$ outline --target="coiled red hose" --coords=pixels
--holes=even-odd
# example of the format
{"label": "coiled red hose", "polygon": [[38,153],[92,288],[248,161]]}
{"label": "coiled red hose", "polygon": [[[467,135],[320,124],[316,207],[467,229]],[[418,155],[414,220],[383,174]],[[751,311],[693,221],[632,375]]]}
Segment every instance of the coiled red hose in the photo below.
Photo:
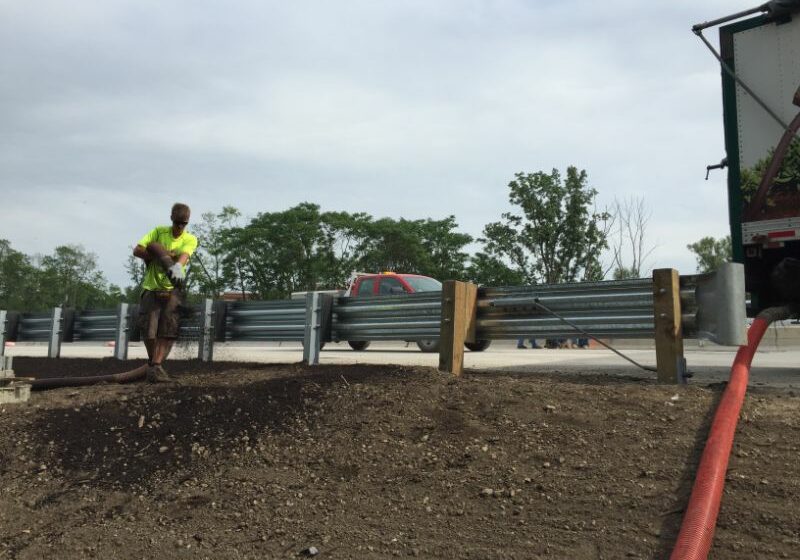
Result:
{"label": "coiled red hose", "polygon": [[765,310],[754,321],[748,331],[748,345],[740,347],[732,366],[730,378],[714,417],[698,469],[692,492],[670,560],[697,560],[706,559],[710,550],[717,521],[729,458],[740,413],[748,383],[750,368],[753,357],[764,334],[771,322],[791,316],[792,310],[786,307],[777,307]]}

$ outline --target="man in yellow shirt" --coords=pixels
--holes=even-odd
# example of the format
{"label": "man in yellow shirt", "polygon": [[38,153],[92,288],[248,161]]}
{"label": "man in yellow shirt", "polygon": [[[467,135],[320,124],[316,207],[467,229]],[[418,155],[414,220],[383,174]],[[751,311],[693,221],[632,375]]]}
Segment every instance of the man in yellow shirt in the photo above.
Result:
{"label": "man in yellow shirt", "polygon": [[178,334],[179,323],[178,310],[185,286],[185,267],[190,257],[196,249],[198,244],[197,238],[185,230],[190,218],[190,209],[186,204],[174,203],[171,212],[172,226],[157,226],[139,240],[133,251],[134,256],[143,259],[146,264],[146,271],[142,286],[143,290],[140,303],[139,324],[149,359],[148,363],[147,378],[149,382],[168,382],[172,380],[162,366],[162,362],[167,357]]}

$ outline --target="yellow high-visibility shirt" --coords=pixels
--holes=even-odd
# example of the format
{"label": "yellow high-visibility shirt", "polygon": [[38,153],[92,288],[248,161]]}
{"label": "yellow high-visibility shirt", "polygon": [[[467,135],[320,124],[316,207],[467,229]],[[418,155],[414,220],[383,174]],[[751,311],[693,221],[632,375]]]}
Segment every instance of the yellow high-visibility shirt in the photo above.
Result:
{"label": "yellow high-visibility shirt", "polygon": [[[158,242],[168,251],[175,252],[177,256],[185,253],[191,256],[197,248],[198,242],[197,238],[185,230],[176,239],[172,234],[172,226],[158,226],[152,230],[139,240],[138,245],[145,247],[152,242]],[[153,260],[147,266],[142,288],[146,290],[170,290],[174,288],[158,260]]]}

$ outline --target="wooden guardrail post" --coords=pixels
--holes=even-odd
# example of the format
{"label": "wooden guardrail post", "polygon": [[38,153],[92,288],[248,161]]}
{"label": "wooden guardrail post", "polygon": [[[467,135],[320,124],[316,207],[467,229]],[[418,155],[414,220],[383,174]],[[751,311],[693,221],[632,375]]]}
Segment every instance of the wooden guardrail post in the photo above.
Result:
{"label": "wooden guardrail post", "polygon": [[477,286],[470,283],[449,280],[444,283],[442,291],[439,370],[460,376],[463,372],[464,342],[475,342]]}
{"label": "wooden guardrail post", "polygon": [[659,383],[669,383],[674,384],[685,383],[686,364],[684,356],[683,336],[681,323],[680,280],[678,271],[671,269],[655,269],[653,273],[653,292],[657,374]]}

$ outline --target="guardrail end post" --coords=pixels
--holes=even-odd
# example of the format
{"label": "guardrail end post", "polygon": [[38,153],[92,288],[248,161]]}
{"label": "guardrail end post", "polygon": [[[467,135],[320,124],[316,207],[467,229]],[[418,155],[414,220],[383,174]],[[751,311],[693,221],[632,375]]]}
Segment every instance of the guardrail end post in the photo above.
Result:
{"label": "guardrail end post", "polygon": [[202,313],[202,323],[198,348],[198,357],[201,362],[210,362],[213,360],[214,332],[214,300],[205,298]]}
{"label": "guardrail end post", "polygon": [[6,327],[7,321],[7,314],[6,310],[0,310],[0,357],[4,356],[5,348],[6,335],[7,331]]}
{"label": "guardrail end post", "polygon": [[653,273],[653,301],[656,353],[658,383],[681,384],[686,382],[686,363],[684,355],[683,335],[681,321],[680,278],[677,270],[671,269],[655,269]]}
{"label": "guardrail end post", "polygon": [[697,306],[696,327],[700,338],[706,338],[720,345],[741,346],[747,344],[746,321],[746,301],[744,267],[741,263],[725,263],[712,273],[699,276],[695,293]]}
{"label": "guardrail end post", "polygon": [[119,303],[117,311],[117,324],[114,349],[114,357],[118,360],[127,360],[129,341],[129,326],[128,322],[129,316],[129,304],[125,303]]}
{"label": "guardrail end post", "polygon": [[320,338],[321,324],[321,298],[319,292],[310,292],[306,294],[306,312],[305,327],[303,345],[303,362],[307,365],[318,365],[321,340]]}
{"label": "guardrail end post", "polygon": [[62,337],[62,307],[56,307],[52,309],[50,332],[48,343],[48,358],[59,358],[60,354]]}
{"label": "guardrail end post", "polygon": [[470,283],[449,280],[444,282],[442,290],[441,320],[440,339],[439,370],[459,376],[463,373],[464,342],[475,341],[475,322],[477,295],[477,286]]}

